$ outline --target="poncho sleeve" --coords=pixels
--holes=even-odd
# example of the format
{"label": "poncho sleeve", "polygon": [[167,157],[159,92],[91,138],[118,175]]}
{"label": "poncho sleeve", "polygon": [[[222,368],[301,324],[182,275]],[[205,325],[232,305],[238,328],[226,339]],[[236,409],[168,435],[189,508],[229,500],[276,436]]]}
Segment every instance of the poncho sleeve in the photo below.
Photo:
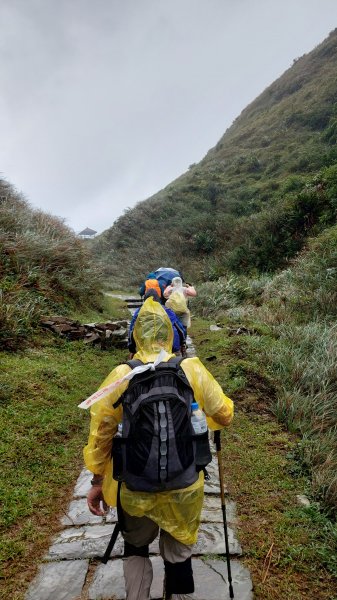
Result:
{"label": "poncho sleeve", "polygon": [[213,430],[220,429],[225,426],[228,426],[232,420],[234,412],[234,405],[232,400],[225,395],[220,385],[196,356],[195,358],[185,359],[181,365],[186,375],[193,390],[195,399],[199,405],[200,408],[204,410],[207,418],[208,426]]}

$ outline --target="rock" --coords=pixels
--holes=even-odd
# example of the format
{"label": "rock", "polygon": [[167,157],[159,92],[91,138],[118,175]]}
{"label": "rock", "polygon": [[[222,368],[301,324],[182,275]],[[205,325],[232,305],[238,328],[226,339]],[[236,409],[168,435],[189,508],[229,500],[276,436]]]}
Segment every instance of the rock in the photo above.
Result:
{"label": "rock", "polygon": [[298,504],[305,507],[309,507],[311,503],[310,504],[310,500],[306,497],[308,496],[302,495],[298,495],[296,496],[297,502]]}
{"label": "rock", "polygon": [[28,592],[25,597],[25,600],[73,600],[80,597],[85,580],[88,568],[88,560],[67,561],[45,564],[41,566],[38,574],[31,585]]}
{"label": "rock", "polygon": [[[58,537],[54,540],[54,544],[49,549],[49,554],[45,557],[47,561],[61,560],[69,560],[93,558],[99,556],[103,556],[114,529],[114,524],[85,525],[80,528],[68,528],[61,532]],[[124,543],[120,534],[111,555],[121,555],[124,547]]]}
{"label": "rock", "polygon": [[100,335],[96,333],[90,333],[85,336],[84,343],[86,344],[93,343],[101,339]]}
{"label": "rock", "polygon": [[213,325],[210,325],[210,331],[218,331],[222,329],[222,328],[215,324],[211,324]]}
{"label": "rock", "polygon": [[[216,523],[223,523],[222,506],[220,497],[205,495],[204,499],[204,503],[201,515],[201,522]],[[235,502],[231,501],[226,501],[226,515],[227,523],[232,524],[236,524],[236,506]]]}
{"label": "rock", "polygon": [[[110,600],[112,596],[117,600],[121,600],[125,599],[125,586],[123,572],[123,562],[120,558],[108,562],[107,564],[98,566],[88,593],[89,600]],[[151,600],[162,598],[163,592],[164,569],[163,564],[163,560],[159,557],[152,557],[151,559],[153,570],[153,578],[150,595]]]}
{"label": "rock", "polygon": [[120,338],[125,336],[127,333],[127,329],[125,328],[120,328],[111,332],[113,336],[118,337]]}
{"label": "rock", "polygon": [[66,515],[61,518],[61,524],[65,526],[73,526],[94,524],[103,522],[103,517],[93,515],[89,510],[87,503],[86,498],[82,498],[77,500],[73,500],[70,504]]}
{"label": "rock", "polygon": [[[193,551],[193,555],[216,554],[226,554],[226,549],[223,523],[201,523],[199,530],[198,539]],[[242,551],[241,547],[231,527],[227,527],[229,546],[229,551],[231,555],[241,555]]]}
{"label": "rock", "polygon": [[75,499],[77,497],[84,498],[86,497],[88,492],[91,487],[91,483],[90,482],[92,478],[92,473],[85,468],[83,468],[77,480],[74,491],[74,495]]}

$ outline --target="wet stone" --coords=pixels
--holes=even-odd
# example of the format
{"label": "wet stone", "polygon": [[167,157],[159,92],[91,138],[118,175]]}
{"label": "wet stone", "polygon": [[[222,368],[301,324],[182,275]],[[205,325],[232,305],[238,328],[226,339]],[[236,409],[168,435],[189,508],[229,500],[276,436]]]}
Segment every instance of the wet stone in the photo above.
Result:
{"label": "wet stone", "polygon": [[84,584],[88,568],[88,560],[81,560],[79,561],[68,561],[44,564],[40,568],[38,575],[32,583],[28,592],[25,597],[25,600],[75,600],[79,598]]}
{"label": "wet stone", "polygon": [[[227,578],[227,565],[225,561],[219,560],[212,560],[204,561],[200,559],[192,558],[192,564],[195,586],[194,600],[229,600],[229,590]],[[106,564],[98,566],[92,583],[90,587],[88,596],[89,600],[109,600],[113,597],[117,600],[125,600],[125,587],[123,573],[123,562],[120,558]],[[248,571],[238,560],[231,560],[231,568],[234,596],[240,600],[252,600],[252,582]],[[164,571],[162,558],[158,557],[151,558],[153,569],[153,580],[150,595],[151,600],[157,600],[162,598]]]}
{"label": "wet stone", "polygon": [[[219,497],[209,496],[204,496],[204,503],[202,512],[201,517],[201,522],[215,522],[222,523],[223,521],[222,508],[220,495]],[[227,500],[226,503],[226,518],[228,523],[236,524],[236,506],[235,502]]]}
{"label": "wet stone", "polygon": [[[205,494],[220,494],[219,475],[217,458],[214,455],[212,460],[206,468],[208,474],[210,478],[209,480],[205,480],[204,484],[204,488]],[[224,484],[224,491],[226,495],[228,491],[226,484]],[[214,442],[210,441],[211,452],[213,448],[213,443]]]}
{"label": "wet stone", "polygon": [[100,517],[94,515],[89,511],[86,498],[81,498],[72,501],[68,509],[67,515],[63,516],[61,520],[61,524],[66,527],[72,526],[97,524],[106,522],[107,523],[115,523],[117,520],[117,510],[111,507],[105,517]]}
{"label": "wet stone", "polygon": [[[114,529],[114,524],[103,524],[101,525],[83,526],[79,528],[70,528],[66,529],[54,540],[54,544],[50,548],[45,560],[50,560],[67,559],[65,560],[102,557],[104,554]],[[121,534],[119,534],[112,551],[111,556],[122,556],[124,549],[124,543]],[[150,545],[150,554],[159,554],[159,543],[158,538]]]}
{"label": "wet stone", "polygon": [[67,515],[63,516],[61,520],[61,524],[65,526],[85,525],[92,524],[102,523],[104,518],[94,515],[89,511],[87,503],[86,498],[82,498],[77,500],[72,501],[68,509]]}
{"label": "wet stone", "polygon": [[[226,554],[226,549],[223,523],[201,523],[199,530],[198,539],[193,551],[193,555],[208,554]],[[231,555],[241,555],[242,551],[241,547],[231,527],[227,527],[228,532],[229,550]]]}
{"label": "wet stone", "polygon": [[75,499],[77,497],[82,498],[86,497],[88,492],[91,487],[91,483],[90,482],[92,478],[92,473],[86,469],[82,469],[81,473],[77,480],[74,491],[74,495]]}
{"label": "wet stone", "polygon": [[204,493],[206,494],[213,495],[218,495],[216,496],[220,497],[220,487],[218,482],[211,479],[210,481],[205,481],[204,488]]}
{"label": "wet stone", "polygon": [[124,600],[126,596],[125,593],[125,586],[123,572],[123,561],[119,559],[107,561],[109,562],[105,565],[99,565],[96,570],[93,580],[88,592],[88,596],[89,600],[105,600],[113,597],[117,600]]}
{"label": "wet stone", "polygon": [[[234,597],[239,600],[253,600],[253,593],[252,591],[253,587],[251,577],[248,569],[243,564],[236,560],[230,560]],[[205,563],[212,568],[211,569],[222,577],[222,584],[223,596],[220,595],[215,598],[218,600],[225,600],[229,599],[228,576],[226,561],[218,560],[209,560]],[[211,600],[211,596],[206,596],[207,600]],[[202,600],[197,598],[196,600]]]}
{"label": "wet stone", "polygon": [[[109,562],[105,565],[101,565],[97,567],[91,587],[90,585],[88,596],[89,600],[110,600],[112,596],[118,600],[125,600],[125,585],[123,573],[123,562],[120,558]],[[151,600],[162,599],[164,573],[163,560],[159,557],[151,557],[153,569],[153,579],[150,596]]]}
{"label": "wet stone", "polygon": [[[49,548],[49,552],[45,559],[49,560],[67,559],[65,560],[91,558],[98,556],[103,556],[112,534],[114,528],[113,524],[85,526],[78,528],[73,528],[65,529],[54,541],[53,545]],[[112,556],[122,554],[124,545],[121,535],[119,535],[112,552]]]}
{"label": "wet stone", "polygon": [[[195,584],[195,592],[193,596],[194,600],[229,600],[229,589],[227,579],[227,566],[225,561],[217,560],[205,561],[194,559],[192,562]],[[234,597],[239,600],[252,600],[252,583],[247,569],[241,565],[239,561],[231,560],[231,569],[233,585]]]}

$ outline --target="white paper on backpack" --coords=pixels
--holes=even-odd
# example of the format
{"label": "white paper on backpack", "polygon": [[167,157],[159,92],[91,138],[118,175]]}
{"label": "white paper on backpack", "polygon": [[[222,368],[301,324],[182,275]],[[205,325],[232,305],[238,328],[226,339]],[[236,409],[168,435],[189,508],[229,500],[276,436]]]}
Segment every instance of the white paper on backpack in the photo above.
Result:
{"label": "white paper on backpack", "polygon": [[154,370],[157,365],[164,360],[168,353],[163,349],[162,349],[153,363],[149,363],[142,365],[136,367],[123,377],[104,387],[98,390],[84,401],[77,406],[80,408],[87,409],[110,393],[125,381],[130,380],[136,375],[149,370]]}

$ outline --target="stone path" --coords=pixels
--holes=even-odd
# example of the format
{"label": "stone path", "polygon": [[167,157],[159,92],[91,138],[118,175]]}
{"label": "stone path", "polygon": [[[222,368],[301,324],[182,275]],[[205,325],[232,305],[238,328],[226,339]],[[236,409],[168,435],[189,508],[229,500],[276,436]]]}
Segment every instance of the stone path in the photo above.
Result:
{"label": "stone path", "polygon": [[[124,600],[125,596],[122,561],[123,541],[119,534],[110,559],[105,566],[98,560],[104,553],[116,521],[116,511],[112,508],[106,517],[96,517],[89,512],[86,501],[86,495],[90,485],[91,473],[84,468],[77,481],[67,513],[61,520],[63,529],[53,541],[36,577],[25,596],[25,600]],[[194,549],[192,564],[195,578],[195,600],[229,600],[229,593],[225,555],[225,545],[217,463],[215,456],[208,468],[210,480],[205,483],[205,497],[197,543]],[[236,514],[235,503],[228,498],[226,504],[233,587],[235,600],[253,600],[252,583],[248,569],[241,563],[242,550],[235,534]],[[151,600],[161,600],[163,592],[163,563],[159,554],[158,539],[150,545],[150,556],[153,566],[154,575],[151,590]],[[194,356],[195,352],[191,339],[187,338],[188,356]],[[128,301],[129,310],[135,310],[138,304],[134,298]]]}

